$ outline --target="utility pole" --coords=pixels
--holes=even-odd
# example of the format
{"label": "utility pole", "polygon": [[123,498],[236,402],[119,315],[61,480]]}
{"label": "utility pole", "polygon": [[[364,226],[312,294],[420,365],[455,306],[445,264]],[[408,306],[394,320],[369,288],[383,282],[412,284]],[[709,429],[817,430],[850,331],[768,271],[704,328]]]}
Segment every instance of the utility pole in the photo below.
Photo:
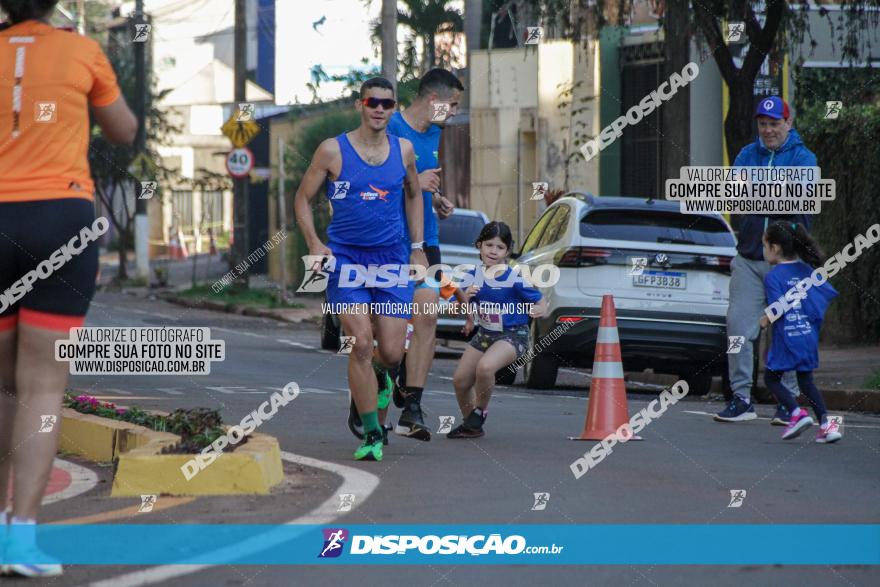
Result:
{"label": "utility pole", "polygon": [[465,90],[466,98],[462,100],[468,111],[470,111],[471,88],[471,82],[472,62],[473,52],[480,49],[483,0],[465,0],[465,15],[464,23],[466,43],[466,66],[467,76],[465,80]]}
{"label": "utility pole", "polygon": [[[233,202],[233,227],[234,241],[230,256],[230,270],[234,268],[247,257],[248,239],[248,178],[233,178],[234,193]],[[235,0],[234,49],[234,109],[240,104],[246,102],[246,0]],[[248,272],[244,271],[236,279],[236,283],[246,289],[249,284]]]}
{"label": "utility pole", "polygon": [[[660,107],[660,126],[662,130],[662,158],[657,180],[657,195],[663,192],[666,178],[678,178],[682,166],[690,166],[690,87],[686,85],[679,88],[675,96]],[[674,72],[680,72],[690,60],[690,3],[686,0],[672,0],[665,3],[665,11],[663,15],[664,37],[664,57],[665,70],[662,75],[667,79]]]}
{"label": "utility pole", "polygon": [[[278,189],[278,201],[279,225],[282,233],[286,232],[286,212],[285,191],[284,187],[285,181],[284,162],[285,150],[284,139],[280,135],[278,138],[278,154],[279,166]],[[282,236],[280,251],[280,284],[279,301],[282,305],[287,299],[286,260],[286,238]]]}
{"label": "utility pole", "polygon": [[397,36],[396,32],[397,28],[397,0],[382,0],[381,29],[382,75],[393,85],[395,97],[397,94]]}
{"label": "utility pole", "polygon": [[[134,42],[135,58],[135,88],[134,105],[138,123],[135,145],[136,157],[146,152],[146,108],[145,104],[146,78],[145,46],[148,41],[142,42]],[[139,198],[140,192],[140,184],[136,182],[135,187],[135,248],[137,275],[150,281],[148,249],[149,223],[147,206],[148,200]],[[147,23],[143,12],[143,0],[136,0],[134,21],[135,25]],[[152,178],[140,177],[139,181]]]}
{"label": "utility pole", "polygon": [[86,31],[85,22],[85,0],[77,0],[77,8],[76,12],[77,20],[77,29],[79,34],[85,35]]}

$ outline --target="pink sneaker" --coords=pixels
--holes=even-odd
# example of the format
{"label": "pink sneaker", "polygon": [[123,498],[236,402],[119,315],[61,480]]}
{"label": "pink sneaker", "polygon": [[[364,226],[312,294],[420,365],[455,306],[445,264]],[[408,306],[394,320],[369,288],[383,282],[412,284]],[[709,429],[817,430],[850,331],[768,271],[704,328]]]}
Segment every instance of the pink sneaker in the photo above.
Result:
{"label": "pink sneaker", "polygon": [[813,421],[806,410],[802,408],[797,408],[791,415],[788,425],[782,435],[782,439],[785,440],[797,437],[807,428],[813,424]]}
{"label": "pink sneaker", "polygon": [[819,431],[816,437],[816,443],[834,443],[842,438],[837,421],[829,419],[826,423],[820,426]]}

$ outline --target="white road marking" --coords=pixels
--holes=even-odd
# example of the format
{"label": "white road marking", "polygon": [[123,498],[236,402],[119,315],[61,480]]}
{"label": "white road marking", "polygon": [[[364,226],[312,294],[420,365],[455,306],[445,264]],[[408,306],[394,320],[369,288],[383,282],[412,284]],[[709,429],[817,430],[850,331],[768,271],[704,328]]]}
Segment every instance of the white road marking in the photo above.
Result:
{"label": "white road marking", "polygon": [[54,466],[64,470],[71,476],[71,484],[62,491],[44,497],[42,501],[43,506],[74,497],[86,492],[95,487],[98,481],[96,473],[89,469],[68,461],[55,458],[54,461]]}
{"label": "white road marking", "polygon": [[183,395],[183,392],[175,388],[171,388],[157,387],[156,390],[171,395]]}
{"label": "white road marking", "polygon": [[90,305],[97,307],[106,308],[122,312],[130,312],[143,315],[148,315],[151,317],[157,317],[169,320],[178,320],[178,316],[172,316],[152,311],[147,311],[136,309],[93,302]]}
{"label": "white road marking", "polygon": [[[874,429],[880,429],[880,426],[865,425],[857,424],[852,424],[846,421],[846,417],[844,417],[844,421],[843,430],[847,428]],[[682,412],[685,413],[704,416],[713,416],[716,414],[702,411],[683,410]],[[764,417],[759,417],[755,419],[761,420],[765,420],[769,421],[772,418]]]}
{"label": "white road marking", "polygon": [[285,344],[296,347],[303,348],[311,350],[316,350],[316,347],[299,342],[286,339],[276,339],[277,342]]}
{"label": "white road marking", "polygon": [[111,392],[115,392],[124,395],[131,395],[130,391],[123,390],[115,388],[107,388],[106,391]]}
{"label": "white road marking", "polygon": [[[339,502],[338,494],[345,493],[356,494],[357,498],[353,506],[352,511],[367,500],[378,487],[381,480],[376,475],[353,467],[315,459],[282,451],[281,458],[285,461],[328,471],[343,478],[343,482],[329,498],[309,513],[284,523],[286,525],[324,525],[332,523],[347,512],[338,512]],[[162,565],[90,583],[90,587],[133,587],[158,583],[220,565],[212,564],[189,564],[185,565]],[[220,557],[238,558],[256,553],[286,542],[291,538],[291,533],[286,530],[273,530],[252,536],[234,545],[222,548],[206,555],[213,559]]]}
{"label": "white road marking", "polygon": [[206,386],[206,389],[210,389],[219,393],[228,394],[236,394],[259,393],[263,393],[256,390],[257,389],[241,386]]}
{"label": "white road marking", "polygon": [[326,395],[337,395],[337,392],[331,391],[315,388],[302,388],[301,391],[305,393],[319,394]]}

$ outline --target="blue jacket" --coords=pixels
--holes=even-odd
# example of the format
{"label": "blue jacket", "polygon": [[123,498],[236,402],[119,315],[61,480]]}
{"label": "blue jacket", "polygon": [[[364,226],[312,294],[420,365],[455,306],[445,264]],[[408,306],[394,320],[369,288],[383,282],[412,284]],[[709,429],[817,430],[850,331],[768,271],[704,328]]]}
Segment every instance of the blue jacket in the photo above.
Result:
{"label": "blue jacket", "polygon": [[[805,146],[796,130],[792,129],[783,145],[774,152],[766,148],[759,137],[754,142],[744,147],[735,159],[734,166],[751,167],[778,167],[817,166],[817,160],[814,154]],[[767,226],[777,220],[782,220],[802,223],[809,232],[813,216],[808,214],[786,215],[768,215],[750,214],[742,216],[738,236],[737,252],[742,256],[752,260],[763,260],[762,236]]]}

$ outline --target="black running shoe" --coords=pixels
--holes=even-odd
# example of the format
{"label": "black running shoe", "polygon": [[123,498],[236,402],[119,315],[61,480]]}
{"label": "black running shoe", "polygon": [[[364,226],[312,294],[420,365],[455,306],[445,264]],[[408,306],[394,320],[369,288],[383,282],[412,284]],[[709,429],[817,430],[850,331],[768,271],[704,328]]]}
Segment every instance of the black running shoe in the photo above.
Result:
{"label": "black running shoe", "polygon": [[394,430],[396,434],[424,441],[430,441],[431,437],[431,430],[425,425],[420,404],[413,403],[404,408],[397,425]]}
{"label": "black running shoe", "polygon": [[448,432],[446,436],[450,439],[472,439],[482,437],[485,433],[482,427],[477,429],[471,429],[462,424]]}
{"label": "black running shoe", "polygon": [[447,434],[447,438],[452,439],[470,439],[482,437],[485,433],[482,425],[486,419],[475,411],[472,411],[462,424],[453,429]]}
{"label": "black running shoe", "polygon": [[364,435],[362,422],[353,398],[350,400],[350,409],[348,419],[348,426],[351,432],[359,439],[363,439]]}
{"label": "black running shoe", "polygon": [[402,388],[398,385],[397,380],[393,382],[392,398],[394,405],[398,408],[404,408],[405,402],[403,393]]}

